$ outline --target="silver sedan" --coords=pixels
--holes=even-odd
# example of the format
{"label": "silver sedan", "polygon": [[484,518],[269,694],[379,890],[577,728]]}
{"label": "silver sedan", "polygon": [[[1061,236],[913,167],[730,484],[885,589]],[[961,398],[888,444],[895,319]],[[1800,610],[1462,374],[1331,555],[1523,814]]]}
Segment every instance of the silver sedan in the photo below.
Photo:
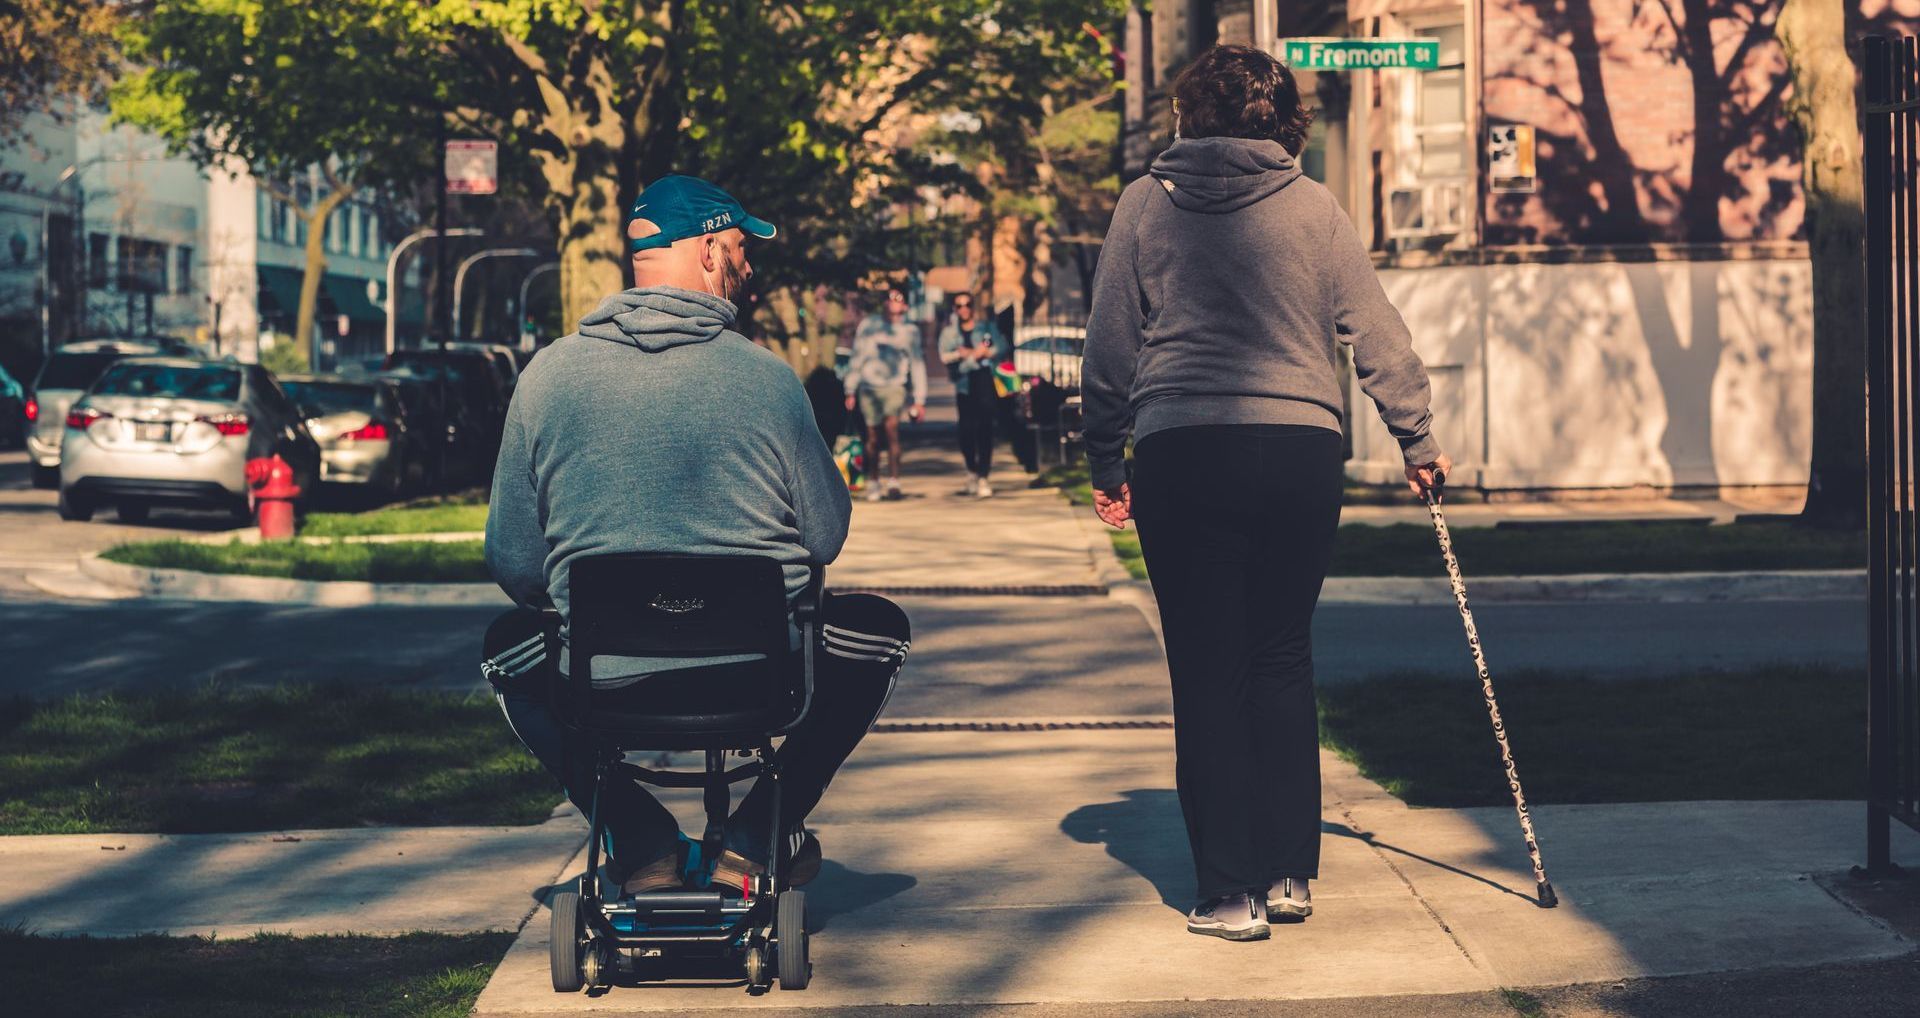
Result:
{"label": "silver sedan", "polygon": [[248,460],[277,454],[289,463],[302,490],[310,492],[318,474],[319,451],[294,405],[260,366],[169,358],[140,357],[118,361],[66,412],[60,455],[60,515],[67,520],[86,520],[100,504],[115,504],[122,521],[139,522],[156,503],[224,508],[241,521],[251,518],[251,494],[245,476]]}

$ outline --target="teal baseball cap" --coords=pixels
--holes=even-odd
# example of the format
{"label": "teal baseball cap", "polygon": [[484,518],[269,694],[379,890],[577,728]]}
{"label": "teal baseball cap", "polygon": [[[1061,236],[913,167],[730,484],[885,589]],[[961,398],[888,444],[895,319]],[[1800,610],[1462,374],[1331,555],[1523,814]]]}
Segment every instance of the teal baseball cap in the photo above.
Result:
{"label": "teal baseball cap", "polygon": [[683,175],[668,175],[645,187],[629,212],[628,221],[645,220],[659,227],[659,232],[642,238],[628,238],[629,251],[636,252],[667,247],[680,240],[737,228],[758,239],[772,239],[778,232],[773,224],[748,214],[738,201],[724,190],[700,178]]}

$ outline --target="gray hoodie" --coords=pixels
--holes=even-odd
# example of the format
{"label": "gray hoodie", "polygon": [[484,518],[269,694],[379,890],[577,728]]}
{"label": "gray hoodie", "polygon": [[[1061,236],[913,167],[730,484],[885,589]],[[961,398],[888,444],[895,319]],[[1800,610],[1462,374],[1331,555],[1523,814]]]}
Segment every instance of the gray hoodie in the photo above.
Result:
{"label": "gray hoodie", "polygon": [[1342,408],[1335,342],[1349,342],[1361,388],[1374,402],[1409,463],[1431,463],[1441,451],[1430,435],[1429,384],[1405,324],[1386,297],[1366,252],[1342,209],[1323,186],[1303,176],[1291,155],[1278,142],[1229,138],[1178,140],[1154,162],[1150,174],[1129,184],[1118,204],[1097,266],[1084,366],[1085,434],[1094,485],[1112,491],[1125,480],[1124,451],[1128,439],[1180,426],[1231,423],[1306,424],[1340,431]]}
{"label": "gray hoodie", "polygon": [[581,322],[580,329],[541,352],[521,375],[508,412],[494,479],[485,553],[493,577],[518,605],[567,610],[568,564],[581,555],[626,552],[763,555],[784,562],[790,596],[805,588],[809,563],[830,563],[846,539],[851,510],[847,489],[818,430],[801,384],[783,360],[729,330],[737,315],[733,303],[705,293],[663,287],[631,290],[611,296]]}

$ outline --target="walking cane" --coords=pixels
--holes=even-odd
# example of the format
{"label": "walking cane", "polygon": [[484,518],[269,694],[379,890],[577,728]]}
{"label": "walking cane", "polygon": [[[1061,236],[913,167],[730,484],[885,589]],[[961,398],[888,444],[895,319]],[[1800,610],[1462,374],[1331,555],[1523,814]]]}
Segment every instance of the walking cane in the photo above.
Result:
{"label": "walking cane", "polygon": [[1541,855],[1481,644],[1469,605],[1463,577],[1451,543],[1450,534],[1435,491],[1446,479],[1436,472],[1435,488],[1422,490],[1422,494],[1430,513],[1445,561],[1455,601],[1462,620],[1498,745],[1537,883],[1537,904],[1542,908],[1557,907],[1557,897],[1545,874]]}

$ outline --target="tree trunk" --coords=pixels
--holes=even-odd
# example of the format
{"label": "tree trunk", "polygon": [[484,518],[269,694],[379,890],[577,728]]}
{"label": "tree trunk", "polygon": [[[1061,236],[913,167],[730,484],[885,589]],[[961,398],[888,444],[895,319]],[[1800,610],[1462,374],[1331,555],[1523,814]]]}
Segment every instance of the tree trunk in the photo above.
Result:
{"label": "tree trunk", "polygon": [[1806,226],[1812,265],[1813,313],[1813,427],[1809,489],[1802,522],[1825,527],[1861,528],[1865,522],[1865,391],[1862,144],[1856,101],[1858,75],[1847,50],[1847,0],[1786,0],[1776,28],[1793,76],[1794,96],[1789,106],[1804,138],[1803,184],[1806,195]]}
{"label": "tree trunk", "polygon": [[351,196],[346,189],[334,189],[308,209],[296,209],[296,213],[308,228],[304,251],[305,262],[295,328],[294,343],[301,350],[310,370],[319,371],[319,351],[313,337],[319,291],[327,266],[325,247],[326,226],[333,212]]}

